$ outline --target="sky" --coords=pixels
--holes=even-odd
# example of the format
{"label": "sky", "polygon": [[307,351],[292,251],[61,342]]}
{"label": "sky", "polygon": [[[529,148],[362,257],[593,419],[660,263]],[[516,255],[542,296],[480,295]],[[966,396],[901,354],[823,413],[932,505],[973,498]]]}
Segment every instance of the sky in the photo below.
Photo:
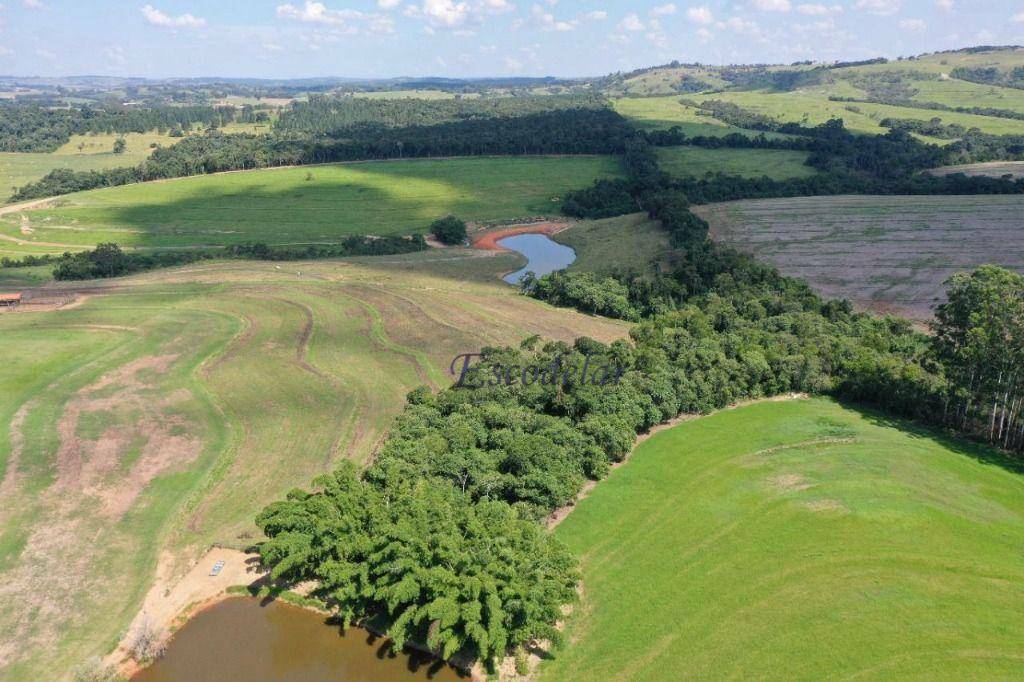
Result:
{"label": "sky", "polygon": [[365,78],[408,76],[484,77],[489,76],[594,76],[679,60],[714,64],[844,60],[904,56],[981,44],[1024,44],[1024,0],[612,0],[268,0],[151,0],[147,2],[96,0],[4,0],[0,8],[0,75],[35,76],[102,75],[162,78],[210,76],[284,78],[335,76]]}

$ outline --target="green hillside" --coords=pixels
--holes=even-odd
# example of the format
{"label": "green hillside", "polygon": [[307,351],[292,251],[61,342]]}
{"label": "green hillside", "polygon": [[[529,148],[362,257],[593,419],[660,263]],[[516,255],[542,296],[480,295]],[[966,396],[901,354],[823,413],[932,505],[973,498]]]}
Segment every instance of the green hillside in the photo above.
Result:
{"label": "green hillside", "polygon": [[540,668],[544,680],[785,679],[819,680],[827,678],[1010,679],[1024,676],[1024,555],[1024,477],[1005,468],[996,453],[820,399],[760,403],[698,419],[656,435],[635,450],[630,461],[593,491],[555,531],[583,561],[583,600],[570,619],[567,634],[571,644]]}
{"label": "green hillside", "polygon": [[228,244],[257,241],[273,244],[302,243],[335,243],[350,235],[399,235],[425,232],[431,220],[452,212],[467,220],[511,219],[557,212],[563,192],[586,186],[598,178],[618,175],[618,165],[611,157],[493,157],[377,162],[287,168],[208,175],[96,190],[60,197],[46,208],[4,215],[0,220],[0,237],[4,252],[57,252],[111,241],[130,247],[172,247]]}

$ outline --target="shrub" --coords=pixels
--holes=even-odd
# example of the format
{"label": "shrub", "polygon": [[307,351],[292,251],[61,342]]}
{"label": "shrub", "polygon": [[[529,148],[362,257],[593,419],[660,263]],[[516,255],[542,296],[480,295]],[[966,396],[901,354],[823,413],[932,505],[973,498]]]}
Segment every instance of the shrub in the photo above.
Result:
{"label": "shrub", "polygon": [[430,227],[430,231],[438,241],[442,243],[452,245],[464,243],[467,237],[467,232],[466,223],[455,216],[450,215],[433,222]]}

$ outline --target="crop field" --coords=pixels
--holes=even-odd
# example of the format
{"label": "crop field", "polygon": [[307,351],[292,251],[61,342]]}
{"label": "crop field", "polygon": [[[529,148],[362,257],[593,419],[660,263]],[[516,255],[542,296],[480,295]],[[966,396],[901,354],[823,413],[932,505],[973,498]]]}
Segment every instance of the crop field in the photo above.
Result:
{"label": "crop field", "polygon": [[598,178],[616,176],[620,170],[612,157],[491,157],[435,160],[392,161],[284,168],[200,176],[96,190],[60,197],[44,208],[0,216],[0,251],[8,253],[59,252],[111,241],[127,247],[180,247],[261,241],[269,244],[336,243],[351,235],[397,235],[425,233],[431,221],[452,212],[466,220],[511,219],[557,212],[563,192],[585,186]]}
{"label": "crop field", "polygon": [[713,149],[689,146],[657,148],[657,153],[661,168],[670,174],[680,177],[689,176],[702,177],[709,173],[721,173],[751,178],[766,176],[780,180],[814,175],[817,171],[806,163],[808,152],[788,150],[758,149],[737,149],[733,148]]}
{"label": "crop field", "polygon": [[497,274],[515,267],[515,255],[455,249],[396,257],[275,264],[247,262],[211,263],[49,291],[77,291],[77,302],[54,312],[0,312],[0,449],[0,674],[4,680],[40,679],[114,647],[156,576],[175,577],[213,542],[242,549],[256,539],[253,517],[265,504],[347,459],[365,462],[412,387],[448,385],[451,358],[487,345],[515,344],[531,334],[569,341],[583,334],[607,341],[626,336],[626,325],[544,305],[501,283]]}
{"label": "crop field", "polygon": [[582,560],[583,596],[567,625],[567,645],[541,666],[541,680],[788,679],[1018,679],[1024,676],[1024,555],[1024,480],[1000,454],[821,399],[754,404],[694,420],[657,434],[637,448],[628,462],[592,491],[554,532]]}
{"label": "crop field", "polygon": [[778,267],[782,273],[806,279],[823,296],[848,299],[861,308],[902,314],[919,319],[930,318],[935,305],[942,301],[943,283],[952,274],[984,264],[995,264],[1018,270],[1024,267],[1024,233],[1020,229],[1024,198],[1015,196],[839,196],[739,201],[695,207],[694,211],[710,222],[713,238],[745,250]]}

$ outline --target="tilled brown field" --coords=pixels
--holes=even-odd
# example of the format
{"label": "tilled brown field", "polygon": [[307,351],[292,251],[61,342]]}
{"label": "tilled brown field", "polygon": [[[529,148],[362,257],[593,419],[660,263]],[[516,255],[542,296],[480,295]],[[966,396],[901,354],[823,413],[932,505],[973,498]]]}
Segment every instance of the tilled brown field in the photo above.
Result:
{"label": "tilled brown field", "polygon": [[860,308],[901,314],[917,319],[931,318],[934,306],[944,299],[944,281],[956,272],[991,263],[1024,271],[1024,196],[839,196],[739,201],[695,207],[694,211],[709,221],[713,238],[765,259],[785,274],[805,279],[823,296],[848,299]]}

